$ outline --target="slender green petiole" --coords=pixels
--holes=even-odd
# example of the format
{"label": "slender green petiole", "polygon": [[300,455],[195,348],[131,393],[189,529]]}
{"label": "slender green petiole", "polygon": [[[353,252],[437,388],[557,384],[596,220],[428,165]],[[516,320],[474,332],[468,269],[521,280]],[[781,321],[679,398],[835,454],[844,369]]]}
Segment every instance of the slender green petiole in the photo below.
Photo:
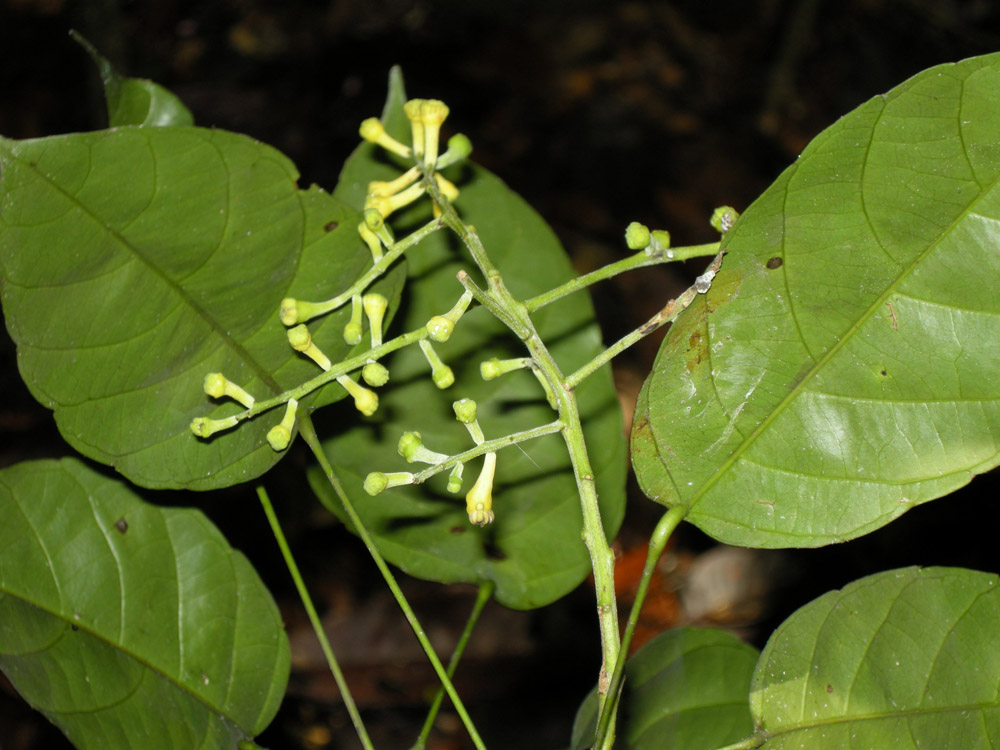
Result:
{"label": "slender green petiole", "polygon": [[[495,589],[494,581],[486,581],[479,586],[475,603],[460,637],[449,661],[447,671],[449,677],[453,677],[461,657],[485,606],[492,596]],[[423,750],[440,708],[444,695],[444,688],[439,688],[432,702],[429,712],[417,741],[413,745],[411,750]]]}
{"label": "slender green petiole", "polygon": [[326,634],[284,535],[279,521],[264,486],[257,486],[257,493],[271,528],[290,573],[339,690],[354,727],[365,750],[375,750],[368,735],[351,693],[328,640]]}
{"label": "slender green petiole", "polygon": [[699,293],[706,293],[722,261],[724,251],[718,253],[704,273],[696,279],[695,283],[675,299],[670,301],[655,315],[643,325],[621,338],[592,360],[570,375],[565,380],[567,387],[574,388],[587,377],[620,353],[654,331],[675,320],[680,313],[690,305]]}
{"label": "slender green petiole", "polygon": [[601,281],[630,270],[669,262],[686,260],[692,258],[716,255],[719,251],[720,242],[707,244],[672,248],[652,253],[642,250],[628,257],[576,278],[560,286],[525,301],[528,311],[533,312],[567,295]]}
{"label": "slender green petiole", "polygon": [[366,547],[389,588],[453,704],[477,750],[487,750],[474,725],[463,703],[432,646],[423,628],[402,592],[395,578],[343,488],[324,452],[309,416],[305,415],[301,420],[299,427],[300,434],[312,451],[327,479],[341,503],[352,525]]}
{"label": "slender green petiole", "polygon": [[599,719],[595,747],[603,747],[613,717],[617,710],[625,664],[629,648],[649,586],[655,567],[676,527],[683,520],[688,508],[681,506],[675,506],[662,516],[650,538],[647,556],[643,571],[622,639],[621,650],[612,675],[609,690],[609,699],[605,704]]}

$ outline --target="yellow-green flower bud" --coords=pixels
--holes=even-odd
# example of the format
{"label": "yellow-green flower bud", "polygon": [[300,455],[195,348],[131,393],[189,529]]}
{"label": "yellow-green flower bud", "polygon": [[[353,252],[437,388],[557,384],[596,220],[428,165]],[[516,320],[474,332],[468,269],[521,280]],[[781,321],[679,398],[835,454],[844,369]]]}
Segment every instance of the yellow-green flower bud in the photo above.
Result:
{"label": "yellow-green flower bud", "polygon": [[290,443],[295,421],[295,416],[298,404],[295,399],[290,399],[287,403],[286,410],[282,420],[279,424],[271,428],[267,434],[266,438],[272,449],[278,452],[285,450]]}
{"label": "yellow-green flower bud", "polygon": [[368,362],[362,369],[362,379],[369,385],[373,387],[380,387],[385,385],[389,379],[389,372],[387,368],[378,362]]}
{"label": "yellow-green flower bud", "polygon": [[652,240],[661,248],[665,250],[670,248],[671,241],[671,237],[669,232],[665,230],[654,230],[651,234]]}
{"label": "yellow-green flower bud", "polygon": [[345,326],[343,333],[343,337],[346,343],[353,346],[359,343],[362,339],[363,332],[362,325],[362,314],[363,306],[360,294],[352,296],[352,314],[350,320]]}
{"label": "yellow-green flower bud", "polygon": [[411,484],[413,484],[414,474],[406,472],[387,473],[377,472],[372,472],[367,475],[364,484],[364,488],[367,493],[374,496],[389,488]]}
{"label": "yellow-green flower bud", "polygon": [[462,476],[465,464],[459,463],[450,472],[446,489],[449,493],[456,494],[461,491],[462,485]]}
{"label": "yellow-green flower bud", "polygon": [[434,465],[439,464],[448,459],[447,455],[427,449],[423,444],[419,432],[407,432],[402,435],[397,447],[398,453],[409,463],[420,462]]}
{"label": "yellow-green flower bud", "polygon": [[432,317],[425,326],[429,337],[434,341],[444,343],[450,338],[455,326],[467,309],[472,299],[472,292],[465,291],[450,311],[444,314]]}
{"label": "yellow-green flower bud", "polygon": [[423,124],[423,162],[429,168],[433,168],[437,160],[440,128],[449,113],[449,108],[444,102],[437,100],[425,100],[420,107],[420,119]]}
{"label": "yellow-green flower bud", "polygon": [[429,337],[434,341],[442,343],[448,341],[454,329],[454,325],[447,317],[438,315],[433,317],[427,322],[426,327]]}
{"label": "yellow-green flower bud", "polygon": [[388,151],[395,153],[405,158],[411,157],[411,150],[387,134],[383,125],[378,119],[373,117],[367,119],[362,122],[359,129],[359,133],[364,140],[380,146]]}
{"label": "yellow-green flower bud", "polygon": [[509,372],[527,367],[531,364],[531,358],[519,358],[503,360],[494,357],[488,360],[481,361],[480,368],[481,375],[484,380],[491,380]]}
{"label": "yellow-green flower bud", "polygon": [[625,240],[628,248],[634,250],[640,250],[646,248],[650,242],[650,231],[648,227],[638,222],[631,222],[627,227],[625,233]]}
{"label": "yellow-green flower bud", "polygon": [[301,324],[287,330],[287,337],[292,348],[304,354],[310,358],[325,371],[329,370],[331,366],[331,362],[319,349],[312,340],[310,332],[305,324]]}
{"label": "yellow-green flower bud", "polygon": [[442,169],[453,164],[461,162],[468,158],[472,151],[472,144],[468,137],[463,134],[454,134],[448,141],[448,150],[437,159],[437,169]]}
{"label": "yellow-green flower bud", "polygon": [[453,203],[459,197],[459,189],[451,182],[438,173],[434,174],[435,181],[442,194],[448,201]]}
{"label": "yellow-green flower bud", "polygon": [[242,388],[224,377],[221,373],[210,373],[205,377],[203,386],[205,393],[213,398],[219,398],[228,397],[234,399],[248,409],[252,408],[255,402],[255,398]]}
{"label": "yellow-green flower bud", "polygon": [[428,340],[423,339],[419,341],[419,346],[432,369],[432,380],[439,389],[444,389],[451,386],[454,382],[454,374],[451,368],[442,362],[431,344]]}
{"label": "yellow-green flower bud", "polygon": [[723,206],[715,209],[710,220],[711,226],[721,234],[727,233],[736,222],[739,217],[739,213],[733,208],[729,206]]}
{"label": "yellow-green flower bud", "polygon": [[298,317],[298,307],[296,298],[284,298],[280,304],[279,315],[282,324],[286,326],[291,326],[299,322]]}
{"label": "yellow-green flower bud", "polygon": [[394,238],[382,215],[375,209],[370,208],[365,210],[363,215],[365,224],[380,240],[386,249],[391,249],[395,242]]}
{"label": "yellow-green flower bud", "polygon": [[381,242],[376,234],[369,228],[365,222],[361,222],[357,228],[359,235],[369,248],[373,259],[373,263],[377,263],[384,255]]}
{"label": "yellow-green flower bud", "polygon": [[473,487],[466,496],[467,513],[471,523],[482,527],[489,523],[494,521],[494,514],[492,510],[492,492],[496,463],[496,452],[489,452],[484,455],[483,467]]}
{"label": "yellow-green flower bud", "polygon": [[425,189],[422,183],[417,183],[403,191],[391,196],[370,195],[366,197],[364,208],[377,210],[385,219],[398,209],[407,205],[423,195]]}
{"label": "yellow-green flower bud", "polygon": [[418,156],[422,156],[424,149],[424,127],[420,115],[424,99],[411,99],[404,104],[404,113],[411,123],[411,128],[413,147],[413,152]]}
{"label": "yellow-green flower bud", "polygon": [[477,403],[472,399],[464,398],[453,402],[453,409],[458,421],[464,424],[471,424],[477,420]]}
{"label": "yellow-green flower bud", "polygon": [[382,295],[377,293],[365,294],[362,300],[363,308],[369,322],[371,337],[371,346],[373,349],[382,345],[382,328],[384,320],[384,316],[388,306],[388,300]]}
{"label": "yellow-green flower bud", "polygon": [[336,378],[337,382],[354,398],[355,408],[365,416],[371,416],[377,411],[378,405],[378,397],[376,393],[360,385],[349,377],[345,375],[341,375]]}
{"label": "yellow-green flower bud", "polygon": [[214,433],[229,429],[236,425],[239,420],[236,416],[226,418],[217,420],[205,417],[200,417],[193,419],[190,425],[190,429],[197,437],[208,438]]}

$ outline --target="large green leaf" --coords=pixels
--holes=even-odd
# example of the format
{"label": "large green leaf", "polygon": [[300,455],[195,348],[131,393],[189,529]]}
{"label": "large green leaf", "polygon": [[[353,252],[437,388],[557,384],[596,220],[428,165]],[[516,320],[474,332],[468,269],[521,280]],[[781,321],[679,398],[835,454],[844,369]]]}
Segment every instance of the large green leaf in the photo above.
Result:
{"label": "large green leaf", "polygon": [[801,748],[960,748],[970,750],[995,748],[1000,734],[1000,649],[995,648],[1000,636],[1000,589],[997,576],[963,569],[943,568],[910,568],[873,575],[818,598],[795,613],[775,631],[764,650],[755,671],[750,702],[762,750]]}
{"label": "large green leaf", "polygon": [[820,134],[790,168],[749,208],[723,241],[729,252],[710,292],[694,302],[671,330],[640,396],[633,435],[633,462],[644,491],[659,503],[689,507],[688,519],[722,542],[759,547],[816,546],[859,536],[885,524],[916,505],[951,492],[998,463],[1000,436],[1000,135],[1000,56],[993,55],[929,69],[883,96],[875,97]]}
{"label": "large green leaf", "polygon": [[[525,349],[481,307],[463,317],[449,342],[435,347],[455,371],[456,385],[440,392],[430,380],[428,366],[417,346],[401,351],[390,360],[391,380],[375,418],[326,441],[324,446],[385,558],[412,575],[441,582],[495,580],[497,599],[510,607],[539,607],[565,594],[584,579],[590,564],[580,536],[582,519],[577,491],[562,438],[554,435],[500,452],[494,494],[496,521],[482,530],[469,524],[463,500],[480,468],[478,459],[467,466],[464,492],[456,496],[445,492],[446,473],[421,486],[391,489],[373,498],[362,493],[362,480],[369,471],[415,470],[396,454],[396,443],[404,431],[418,430],[429,449],[455,454],[472,446],[464,427],[455,421],[451,403],[464,396],[478,401],[480,422],[488,439],[555,420],[537,380],[524,370],[487,383],[479,377],[479,363],[485,358],[525,356]],[[472,166],[459,181],[462,190],[457,206],[464,219],[476,226],[487,249],[513,293],[528,298],[572,277],[573,270],[552,231],[523,201],[486,170]],[[605,528],[612,535],[619,528],[624,510],[624,461],[620,411],[607,368],[584,383],[577,392],[598,485]],[[409,280],[401,316],[405,331],[422,326],[432,315],[446,312],[463,291],[454,276],[459,269],[475,270],[470,259],[461,254],[450,236],[441,231],[407,253]],[[601,351],[600,339],[589,300],[579,294],[537,312],[534,323],[567,373]],[[365,146],[347,164],[336,194],[357,205],[369,180],[391,177],[398,171]],[[399,108],[404,97],[397,77],[387,108],[387,128],[408,141]],[[344,513],[319,471],[312,472],[311,483],[329,508]],[[415,226],[431,216],[424,206],[421,213],[404,215],[395,226]]]}
{"label": "large green leaf", "polygon": [[[682,628],[662,633],[626,661],[624,689],[618,725],[618,746],[635,750],[711,750],[738,740],[750,733],[753,723],[746,697],[759,653],[753,647],[742,643],[733,635],[720,630]],[[572,750],[584,750],[592,745],[597,723],[597,695],[595,689],[582,704],[575,720],[571,745]]]}
{"label": "large green leaf", "polygon": [[[239,134],[188,127],[127,128],[19,142],[0,140],[0,264],[5,321],[17,345],[20,371],[35,397],[54,411],[61,432],[75,449],[118,470],[144,486],[208,489],[253,479],[281,458],[265,442],[266,431],[282,417],[277,410],[205,442],[194,437],[187,426],[198,415],[226,416],[240,410],[234,403],[216,404],[200,390],[204,374],[218,370],[259,398],[273,395],[320,373],[315,365],[290,349],[276,311],[284,295],[321,300],[345,289],[371,263],[370,252],[355,234],[359,215],[317,188],[298,190],[295,166],[276,150]],[[340,333],[349,311],[342,310],[311,326],[316,342],[335,361],[348,353]],[[344,392],[335,384],[318,397],[329,402]]]}
{"label": "large green leaf", "polygon": [[0,667],[24,698],[61,728],[78,748],[234,748],[239,740],[259,734],[275,715],[288,679],[290,652],[277,607],[248,562],[198,510],[157,508],[138,499],[123,483],[107,479],[75,459],[24,463],[0,472],[0,623]]}
{"label": "large green leaf", "polygon": [[126,77],[118,73],[107,59],[101,55],[93,45],[77,32],[71,32],[72,37],[88,52],[97,68],[104,88],[110,127],[129,125],[161,126],[193,126],[193,116],[177,96],[167,89],[149,80]]}

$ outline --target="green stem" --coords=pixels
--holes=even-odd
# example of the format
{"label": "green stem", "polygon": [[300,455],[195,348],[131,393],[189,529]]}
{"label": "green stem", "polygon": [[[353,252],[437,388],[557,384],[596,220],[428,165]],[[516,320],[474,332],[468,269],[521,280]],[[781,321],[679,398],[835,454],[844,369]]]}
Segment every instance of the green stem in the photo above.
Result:
{"label": "green stem", "polygon": [[464,463],[488,452],[495,452],[510,446],[546,435],[562,431],[564,426],[560,419],[547,424],[484,442],[463,452],[450,457],[446,460],[434,465],[414,474],[413,484],[420,484],[435,475],[452,468],[459,463]]}
{"label": "green stem", "polygon": [[660,311],[641,326],[623,337],[566,378],[567,387],[573,388],[613,358],[646,336],[674,320],[691,304],[698,294],[706,292],[721,263],[723,253],[719,252],[703,275],[697,279],[695,283],[674,300],[670,300]]}
{"label": "green stem", "polygon": [[533,312],[567,295],[624,272],[640,268],[669,262],[686,260],[691,258],[715,255],[719,250],[720,242],[699,245],[671,248],[650,254],[644,249],[633,255],[573,279],[560,286],[524,301],[529,312]]}
{"label": "green stem", "polygon": [[375,750],[368,735],[351,693],[328,640],[324,629],[288,544],[276,514],[264,487],[258,485],[257,493],[273,533],[307,614],[336,683],[359,739],[366,750]]}
{"label": "green stem", "polygon": [[474,725],[466,709],[420,623],[401,590],[392,573],[339,481],[323,450],[309,416],[304,414],[299,421],[299,432],[312,451],[332,488],[340,500],[354,529],[364,544],[387,584],[454,706],[477,750],[485,750],[485,746]]}
{"label": "green stem", "polygon": [[[443,226],[439,221],[434,220],[397,242],[369,269],[345,291],[324,303],[317,304],[315,311],[308,319],[312,319],[341,307],[354,296],[363,292],[371,283],[385,272],[391,264],[406,251]],[[299,320],[299,324],[307,320]]]}
{"label": "green stem", "polygon": [[[559,367],[535,329],[526,305],[513,297],[502,281],[502,277],[487,256],[478,234],[461,220],[450,203],[442,197],[434,181],[425,176],[427,191],[442,211],[441,218],[461,239],[488,282],[488,291],[478,290],[480,301],[491,310],[498,309],[502,313],[498,317],[524,342],[543,377],[548,381],[558,407],[559,420],[564,424],[562,431],[579,491],[583,521],[582,535],[590,557],[595,586],[597,609],[602,648],[602,664],[598,682],[599,711],[604,709],[613,668],[619,653],[618,619],[613,576],[614,558],[603,527],[592,467],[590,463],[575,395],[572,389],[567,387]],[[465,287],[475,295],[477,289]]]}
{"label": "green stem", "polygon": [[[449,678],[453,676],[474,628],[478,621],[485,606],[492,596],[495,589],[495,582],[487,581],[480,584],[475,602],[464,629],[456,645],[448,664],[447,671]],[[444,690],[442,686],[437,691],[418,739],[410,750],[423,750],[444,698]]]}
{"label": "green stem", "polygon": [[622,641],[621,651],[612,675],[609,693],[615,699],[607,701],[600,715],[595,747],[603,747],[613,717],[617,711],[617,705],[628,651],[656,565],[674,531],[686,514],[688,508],[681,506],[675,506],[666,512],[656,526],[650,538],[647,557],[639,584],[626,626]]}

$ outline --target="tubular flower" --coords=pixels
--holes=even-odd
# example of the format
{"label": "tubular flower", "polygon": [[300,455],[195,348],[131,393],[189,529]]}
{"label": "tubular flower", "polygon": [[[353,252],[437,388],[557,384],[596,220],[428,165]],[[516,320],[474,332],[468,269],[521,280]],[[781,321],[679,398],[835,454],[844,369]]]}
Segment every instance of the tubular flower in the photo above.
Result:
{"label": "tubular flower", "polygon": [[387,309],[388,303],[387,299],[382,295],[377,293],[365,294],[362,299],[362,303],[364,311],[368,319],[371,333],[371,348],[375,348],[382,345],[382,330],[385,313]]}
{"label": "tubular flower", "polygon": [[395,211],[407,205],[423,195],[425,189],[423,183],[417,183],[398,193],[388,196],[369,194],[365,199],[364,210],[373,209],[377,210],[383,219],[387,218]]}
{"label": "tubular flower", "polygon": [[255,402],[255,398],[242,388],[224,377],[221,373],[210,373],[205,377],[203,386],[206,394],[214,398],[219,398],[228,397],[234,399],[248,409],[252,408]]}
{"label": "tubular flower", "polygon": [[437,169],[443,169],[453,164],[461,162],[468,158],[472,151],[472,145],[470,139],[463,134],[459,133],[450,137],[447,144],[449,149],[437,159]]}
{"label": "tubular flower", "polygon": [[381,122],[376,118],[372,117],[367,119],[362,122],[359,129],[359,133],[364,140],[375,144],[389,151],[405,158],[410,158],[411,154],[411,149],[389,136]]}
{"label": "tubular flower", "polygon": [[239,421],[237,417],[233,416],[222,419],[212,419],[205,417],[200,417],[193,419],[190,425],[190,429],[197,437],[208,438],[214,433],[226,430],[236,425]]}
{"label": "tubular flower", "polygon": [[408,472],[385,473],[379,472],[373,472],[368,474],[363,485],[366,492],[370,495],[376,495],[389,488],[411,484],[413,483],[414,475]]}
{"label": "tubular flower", "polygon": [[291,434],[294,427],[295,418],[298,402],[294,399],[290,399],[287,403],[286,410],[282,420],[279,424],[271,428],[267,434],[266,438],[272,449],[278,452],[285,450],[288,446],[291,440]]}
{"label": "tubular flower", "polygon": [[410,463],[419,462],[434,465],[441,463],[449,458],[446,454],[432,451],[425,447],[418,432],[408,432],[403,434],[399,441],[397,449],[400,456]]}
{"label": "tubular flower", "polygon": [[451,368],[443,363],[440,359],[430,342],[425,339],[419,341],[420,347],[432,369],[432,379],[435,385],[440,389],[444,389],[449,387],[455,382],[454,374]]}
{"label": "tubular flower", "polygon": [[481,527],[494,521],[494,514],[492,510],[492,492],[496,463],[496,452],[489,452],[484,455],[484,461],[482,469],[473,487],[466,496],[467,512],[471,523]]}
{"label": "tubular flower", "polygon": [[360,294],[352,296],[352,314],[350,320],[345,326],[343,333],[345,343],[352,345],[360,343],[362,336],[362,312],[363,306]]}
{"label": "tubular flower", "polygon": [[423,160],[426,168],[433,168],[437,160],[440,128],[449,113],[449,108],[445,103],[439,100],[424,100],[419,109],[419,117],[423,127]]}
{"label": "tubular flower", "polygon": [[411,128],[413,147],[413,152],[418,156],[422,156],[424,149],[424,131],[423,122],[421,118],[421,110],[424,100],[420,99],[410,99],[404,105],[404,112],[406,116],[411,123]]}
{"label": "tubular flower", "polygon": [[362,386],[346,375],[341,375],[336,378],[337,382],[354,398],[355,407],[365,416],[372,416],[376,411],[378,407],[378,398],[377,394],[369,389]]}
{"label": "tubular flower", "polygon": [[325,371],[329,370],[331,366],[330,360],[319,349],[312,340],[310,332],[305,324],[301,324],[287,330],[287,335],[289,342],[293,349],[302,353],[311,359]]}

